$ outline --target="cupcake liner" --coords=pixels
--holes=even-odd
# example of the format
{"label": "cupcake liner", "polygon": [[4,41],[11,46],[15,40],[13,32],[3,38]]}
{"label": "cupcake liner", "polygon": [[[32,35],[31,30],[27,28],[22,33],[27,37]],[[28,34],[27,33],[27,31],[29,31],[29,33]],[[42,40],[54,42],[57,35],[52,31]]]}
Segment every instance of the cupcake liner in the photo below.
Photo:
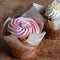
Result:
{"label": "cupcake liner", "polygon": [[8,17],[6,21],[4,23],[2,27],[1,33],[2,37],[5,41],[12,54],[16,57],[22,59],[27,59],[32,57],[35,53],[35,51],[37,47],[43,38],[45,36],[46,32],[42,32],[44,24],[44,19],[43,18],[39,12],[42,8],[43,7],[37,8],[37,6],[41,6],[41,5],[34,3],[36,4],[32,4],[34,5],[26,12],[21,16],[24,17],[28,17],[34,19],[38,24],[40,28],[40,33],[38,34],[33,34],[27,38],[27,40],[23,42],[20,41],[17,37],[10,34],[8,35],[5,34],[6,32],[8,22],[11,21],[12,18],[10,18]]}

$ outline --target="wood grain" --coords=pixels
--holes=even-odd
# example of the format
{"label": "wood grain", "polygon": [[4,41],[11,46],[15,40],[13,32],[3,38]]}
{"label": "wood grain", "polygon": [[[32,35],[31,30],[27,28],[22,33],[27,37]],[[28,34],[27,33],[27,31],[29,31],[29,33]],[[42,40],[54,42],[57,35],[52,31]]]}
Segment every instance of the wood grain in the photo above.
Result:
{"label": "wood grain", "polygon": [[[0,29],[1,31],[1,26],[2,24],[8,16],[13,17],[17,17],[22,15],[20,14],[23,14],[26,10],[27,12],[27,8],[28,10],[32,5],[33,2],[35,2],[43,5],[46,6],[53,1],[51,0],[0,0]],[[36,52],[34,56],[31,58],[27,60],[60,60],[60,40],[44,39],[46,38],[44,38],[36,50]],[[18,59],[17,59],[14,57],[13,56],[10,52],[5,43],[3,39],[2,40],[0,36],[0,60],[20,60]],[[25,58],[24,60],[26,60]]]}

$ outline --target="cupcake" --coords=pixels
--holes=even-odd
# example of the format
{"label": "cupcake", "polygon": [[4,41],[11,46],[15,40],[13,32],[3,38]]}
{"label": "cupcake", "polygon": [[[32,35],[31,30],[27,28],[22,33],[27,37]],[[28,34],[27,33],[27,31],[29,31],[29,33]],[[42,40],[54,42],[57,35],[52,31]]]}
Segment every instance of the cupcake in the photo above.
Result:
{"label": "cupcake", "polygon": [[[46,33],[45,32],[41,33],[40,30],[40,28],[36,21],[33,21],[35,20],[31,18],[19,17],[17,18],[8,18],[4,23],[2,31],[2,35],[5,41],[8,46],[8,47],[13,55],[18,58],[22,59],[29,58],[33,56],[35,52],[35,50],[39,44],[40,42],[43,38]],[[36,40],[35,41],[35,39],[36,39]]]}
{"label": "cupcake", "polygon": [[[60,22],[60,1],[58,0],[54,0],[51,4],[46,7],[45,12],[45,17],[46,15],[49,21],[48,22],[51,29],[55,29],[56,30],[60,29],[59,25],[60,26],[59,20]],[[51,23],[51,27],[50,25]]]}
{"label": "cupcake", "polygon": [[14,18],[8,18],[4,23],[2,27],[1,33],[2,37],[6,43],[9,49],[13,55],[14,56],[18,58],[23,60],[24,58],[26,60],[34,56],[35,54],[35,52],[42,39],[43,39],[46,33],[47,32],[42,32],[44,25],[44,19],[36,8],[35,6],[37,5],[33,5],[31,8],[20,17]]}
{"label": "cupcake", "polygon": [[47,38],[49,34],[49,38],[54,39],[60,39],[60,1],[58,0],[54,0],[51,4],[46,7],[45,12],[45,17],[46,15],[48,19],[47,23],[49,27],[47,29],[48,31]]}

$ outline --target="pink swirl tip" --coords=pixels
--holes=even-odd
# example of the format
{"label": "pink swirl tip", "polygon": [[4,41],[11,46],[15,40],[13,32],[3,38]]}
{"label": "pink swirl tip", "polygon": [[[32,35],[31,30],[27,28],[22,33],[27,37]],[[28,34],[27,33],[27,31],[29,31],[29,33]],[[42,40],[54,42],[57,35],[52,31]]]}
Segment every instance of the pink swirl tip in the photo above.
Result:
{"label": "pink swirl tip", "polygon": [[38,24],[32,19],[30,18],[19,17],[15,19],[13,19],[9,22],[7,31],[11,33],[11,34],[16,36],[21,39],[22,39],[26,38],[32,34],[39,33],[40,31]]}

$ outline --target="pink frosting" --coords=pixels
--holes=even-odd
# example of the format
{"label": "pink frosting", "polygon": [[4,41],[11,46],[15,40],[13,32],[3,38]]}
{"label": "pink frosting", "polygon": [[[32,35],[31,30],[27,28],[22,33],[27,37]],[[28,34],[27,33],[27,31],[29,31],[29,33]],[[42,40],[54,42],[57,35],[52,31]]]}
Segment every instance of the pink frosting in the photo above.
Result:
{"label": "pink frosting", "polygon": [[8,28],[7,30],[9,30],[7,31],[16,36],[17,36],[17,37],[22,39],[27,37],[31,35],[32,34],[41,32],[40,31],[38,24],[34,21],[34,20],[30,18],[19,17],[15,19],[10,20],[12,21],[10,23],[9,21]]}

